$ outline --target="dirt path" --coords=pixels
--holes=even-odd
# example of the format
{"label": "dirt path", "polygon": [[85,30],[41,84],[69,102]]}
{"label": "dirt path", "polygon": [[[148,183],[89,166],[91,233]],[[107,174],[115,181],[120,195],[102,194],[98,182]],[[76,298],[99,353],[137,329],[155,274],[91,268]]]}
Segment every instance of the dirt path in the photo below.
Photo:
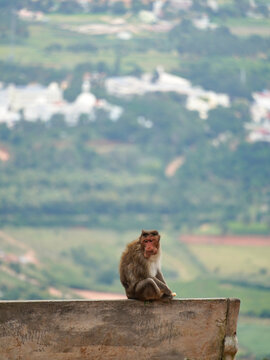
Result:
{"label": "dirt path", "polygon": [[165,175],[168,177],[173,177],[178,169],[183,165],[185,161],[185,157],[183,156],[179,156],[169,163],[165,170]]}
{"label": "dirt path", "polygon": [[5,150],[1,148],[0,149],[0,161],[7,162],[10,158],[10,154]]}

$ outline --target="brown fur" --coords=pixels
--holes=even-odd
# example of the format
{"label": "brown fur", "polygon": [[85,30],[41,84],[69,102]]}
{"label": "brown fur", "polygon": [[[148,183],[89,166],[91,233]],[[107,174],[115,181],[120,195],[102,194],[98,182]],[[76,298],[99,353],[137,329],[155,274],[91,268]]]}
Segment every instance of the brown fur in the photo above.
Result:
{"label": "brown fur", "polygon": [[[160,238],[159,234],[153,236],[153,230],[149,231],[143,230],[141,236],[137,239],[128,244],[122,255],[119,268],[120,276],[120,280],[125,289],[128,298],[144,300],[157,300],[163,298],[172,298],[172,292],[167,286],[160,269],[160,246],[159,242]],[[150,246],[158,253],[147,258],[145,256],[145,247],[144,240],[146,236],[150,241]],[[156,262],[156,267],[157,271],[154,277],[150,272],[150,263]]]}

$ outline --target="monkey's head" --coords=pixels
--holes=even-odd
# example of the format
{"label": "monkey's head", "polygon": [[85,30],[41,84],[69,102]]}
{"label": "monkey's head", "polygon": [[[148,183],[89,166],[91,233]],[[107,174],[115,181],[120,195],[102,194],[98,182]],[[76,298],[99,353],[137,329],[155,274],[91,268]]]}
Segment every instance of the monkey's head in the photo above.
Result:
{"label": "monkey's head", "polygon": [[157,230],[152,230],[148,231],[143,229],[140,238],[141,247],[145,258],[149,260],[150,256],[155,255],[157,254],[160,246],[160,236]]}

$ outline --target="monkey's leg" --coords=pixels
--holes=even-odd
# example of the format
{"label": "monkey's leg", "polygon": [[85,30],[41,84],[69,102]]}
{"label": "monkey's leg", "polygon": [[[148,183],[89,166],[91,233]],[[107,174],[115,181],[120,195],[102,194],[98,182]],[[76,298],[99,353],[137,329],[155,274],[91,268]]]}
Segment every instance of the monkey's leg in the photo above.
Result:
{"label": "monkey's leg", "polygon": [[171,296],[172,292],[171,291],[166,284],[161,281],[155,277],[153,279],[156,284],[159,288],[163,295],[164,294],[168,296]]}
{"label": "monkey's leg", "polygon": [[141,300],[157,300],[161,298],[162,294],[159,288],[155,282],[152,278],[148,278],[139,282],[136,286],[135,290],[136,294],[136,298],[137,298]]}

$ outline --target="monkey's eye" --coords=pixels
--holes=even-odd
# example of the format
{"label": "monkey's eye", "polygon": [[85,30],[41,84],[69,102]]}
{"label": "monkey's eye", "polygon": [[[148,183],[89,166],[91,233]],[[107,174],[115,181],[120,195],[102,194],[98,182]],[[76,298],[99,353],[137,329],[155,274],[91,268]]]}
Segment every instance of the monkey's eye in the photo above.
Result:
{"label": "monkey's eye", "polygon": [[148,235],[148,233],[143,233],[143,237],[147,237]]}

